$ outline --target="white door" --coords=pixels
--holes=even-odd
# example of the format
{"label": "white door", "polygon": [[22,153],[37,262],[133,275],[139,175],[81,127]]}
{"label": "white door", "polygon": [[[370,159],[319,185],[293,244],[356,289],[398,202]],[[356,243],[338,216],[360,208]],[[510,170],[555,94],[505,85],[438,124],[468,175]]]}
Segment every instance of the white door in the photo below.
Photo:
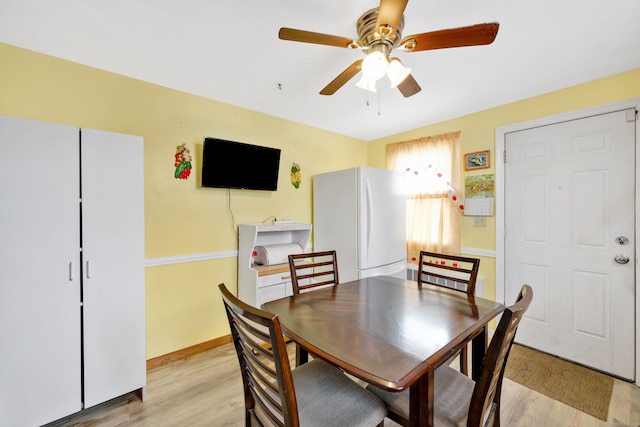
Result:
{"label": "white door", "polygon": [[82,129],[81,141],[82,161],[82,205],[83,305],[84,369],[84,398],[86,408],[145,386],[146,376],[144,253],[143,140],[139,137],[86,129]]}
{"label": "white door", "polygon": [[505,194],[505,301],[513,301],[522,284],[527,283],[533,287],[535,298],[519,329],[517,341],[540,350],[628,379],[634,379],[635,247],[634,219],[635,211],[635,110],[626,110],[506,134]]}
{"label": "white door", "polygon": [[81,410],[80,272],[79,261],[79,128],[4,116],[0,116],[0,151],[4,154],[0,173],[0,222],[2,226],[0,243],[0,426],[38,426]]}

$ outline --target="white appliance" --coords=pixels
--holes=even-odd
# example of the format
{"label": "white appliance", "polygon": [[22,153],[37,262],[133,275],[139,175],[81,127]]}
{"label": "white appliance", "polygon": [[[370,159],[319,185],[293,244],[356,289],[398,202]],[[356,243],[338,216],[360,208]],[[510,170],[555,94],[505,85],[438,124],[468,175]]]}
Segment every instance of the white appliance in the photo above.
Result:
{"label": "white appliance", "polygon": [[372,276],[383,275],[406,278],[406,203],[403,174],[399,172],[367,167],[358,167],[349,169],[314,175],[313,179],[314,241],[314,251],[336,250],[338,259],[339,282],[344,282]]}

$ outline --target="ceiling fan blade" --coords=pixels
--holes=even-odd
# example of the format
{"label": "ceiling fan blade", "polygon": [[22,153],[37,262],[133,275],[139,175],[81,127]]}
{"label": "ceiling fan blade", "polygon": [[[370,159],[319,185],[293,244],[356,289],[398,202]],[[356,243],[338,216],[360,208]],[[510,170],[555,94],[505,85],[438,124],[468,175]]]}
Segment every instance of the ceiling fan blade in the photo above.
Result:
{"label": "ceiling fan blade", "polygon": [[409,52],[459,47],[491,44],[495,40],[499,27],[499,23],[487,23],[470,26],[436,31],[407,36],[401,40],[400,45],[404,50]]}
{"label": "ceiling fan blade", "polygon": [[397,87],[404,97],[407,98],[421,91],[421,88],[417,82],[410,73]]}
{"label": "ceiling fan blade", "polygon": [[321,95],[332,95],[345,84],[354,76],[361,70],[362,59],[356,61],[347,68],[325,87],[320,92]]}
{"label": "ceiling fan blade", "polygon": [[353,40],[348,38],[337,36],[289,28],[281,28],[279,31],[279,38],[283,40],[287,40],[301,42],[332,46],[346,48],[353,48],[357,47],[357,43]]}
{"label": "ceiling fan blade", "polygon": [[[383,35],[389,36],[390,37],[394,35],[398,27],[403,16],[404,11],[409,0],[381,0],[380,3],[376,25],[376,31]],[[390,29],[384,29],[387,25]],[[383,30],[380,29],[384,26]]]}

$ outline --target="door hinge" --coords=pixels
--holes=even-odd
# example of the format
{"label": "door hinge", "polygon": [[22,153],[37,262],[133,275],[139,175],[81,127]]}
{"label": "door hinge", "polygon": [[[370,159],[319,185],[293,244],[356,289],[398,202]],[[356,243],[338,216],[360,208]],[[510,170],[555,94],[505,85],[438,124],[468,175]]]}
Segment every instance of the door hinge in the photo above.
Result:
{"label": "door hinge", "polygon": [[632,122],[637,120],[637,110],[633,109],[629,109],[631,110],[627,110],[626,115],[626,121],[628,122]]}
{"label": "door hinge", "polygon": [[503,152],[503,163],[506,163],[506,148]]}

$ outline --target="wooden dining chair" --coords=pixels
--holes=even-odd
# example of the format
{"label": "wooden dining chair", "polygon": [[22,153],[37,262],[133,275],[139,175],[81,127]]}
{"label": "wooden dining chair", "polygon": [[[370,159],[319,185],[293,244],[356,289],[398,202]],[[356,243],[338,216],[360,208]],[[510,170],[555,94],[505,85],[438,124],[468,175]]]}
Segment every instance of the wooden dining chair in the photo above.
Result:
{"label": "wooden dining chair", "polygon": [[[503,376],[509,353],[519,324],[524,314],[530,305],[533,297],[533,292],[530,286],[524,284],[514,304],[505,309],[482,362],[479,379],[475,382],[467,376],[444,364],[437,368],[434,375],[434,425],[443,427],[456,426],[479,427],[500,427],[500,405]],[[388,417],[404,426],[409,425],[409,390],[395,394],[370,385],[366,387],[387,403]]]}
{"label": "wooden dining chair", "polygon": [[[477,277],[480,263],[480,259],[425,251],[420,252],[418,271],[418,284],[420,289],[424,283],[448,288],[463,292],[470,296],[474,296]],[[460,371],[468,375],[468,350],[466,345],[457,353],[451,356],[451,361],[459,355]]]}
{"label": "wooden dining chair", "polygon": [[336,250],[326,251],[297,254],[288,256],[293,292],[295,294],[321,287],[333,286],[339,284],[339,277]]}
{"label": "wooden dining chair", "polygon": [[309,426],[382,426],[387,412],[384,403],[370,392],[350,379],[335,367],[319,359],[315,359],[295,369],[291,370],[280,323],[277,315],[255,308],[243,302],[228,291],[224,284],[219,284],[241,370],[244,388],[246,426],[284,426],[288,427]]}
{"label": "wooden dining chair", "polygon": [[[339,280],[336,250],[330,251],[324,251],[296,254],[288,256],[289,267],[292,284],[293,294],[297,294],[318,289],[337,285]],[[301,359],[301,347],[296,343],[296,366],[299,366]]]}
{"label": "wooden dining chair", "polygon": [[480,259],[425,251],[420,251],[420,255],[418,269],[418,283],[420,286],[424,283],[439,286],[446,287],[472,295],[475,295],[475,289],[480,263]]}

